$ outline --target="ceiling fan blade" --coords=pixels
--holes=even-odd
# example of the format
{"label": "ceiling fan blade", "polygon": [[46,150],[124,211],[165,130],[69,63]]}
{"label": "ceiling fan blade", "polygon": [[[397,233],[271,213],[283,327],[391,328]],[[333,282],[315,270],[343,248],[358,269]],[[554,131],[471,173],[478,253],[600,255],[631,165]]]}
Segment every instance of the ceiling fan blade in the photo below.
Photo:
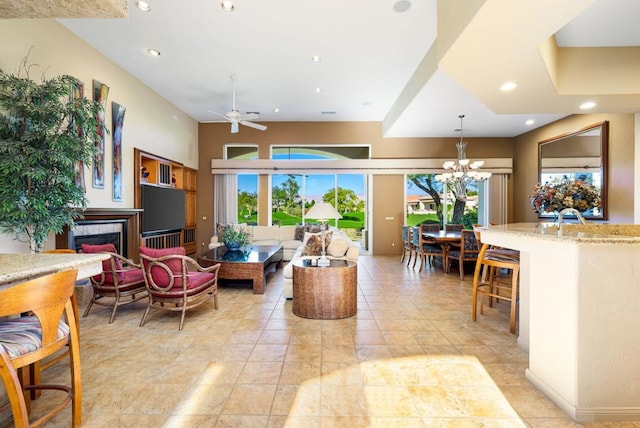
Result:
{"label": "ceiling fan blade", "polygon": [[229,122],[231,121],[227,115],[218,113],[213,111],[209,111],[209,113],[213,114],[222,118],[226,120],[225,121]]}
{"label": "ceiling fan blade", "polygon": [[240,125],[241,124],[245,126],[253,128],[261,131],[265,131],[267,128],[267,126],[260,124],[246,121],[242,120],[244,121],[240,121]]}
{"label": "ceiling fan blade", "polygon": [[242,121],[250,121],[258,119],[259,115],[255,113],[248,113],[242,115],[241,118]]}
{"label": "ceiling fan blade", "polygon": [[238,133],[239,129],[239,126],[237,121],[233,121],[232,123],[231,121],[231,133]]}

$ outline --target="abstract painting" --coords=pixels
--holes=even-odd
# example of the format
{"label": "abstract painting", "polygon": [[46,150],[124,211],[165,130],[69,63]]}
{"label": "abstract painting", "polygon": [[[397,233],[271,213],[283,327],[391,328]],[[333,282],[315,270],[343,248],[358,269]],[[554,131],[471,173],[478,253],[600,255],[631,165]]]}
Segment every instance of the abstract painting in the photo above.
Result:
{"label": "abstract painting", "polygon": [[[82,188],[84,193],[86,193],[86,187],[84,175],[84,163],[82,160],[78,160],[74,166],[74,177],[75,183],[78,187]],[[71,95],[73,99],[79,99],[84,97],[84,84],[80,81],[76,81],[72,86],[71,91]],[[82,133],[82,129],[78,129],[78,133]]]}
{"label": "abstract painting", "polygon": [[112,102],[112,111],[113,159],[113,201],[123,201],[122,192],[122,137],[123,123],[126,109],[125,107],[114,102]]}
{"label": "abstract painting", "polygon": [[96,149],[96,153],[94,157],[93,168],[93,182],[92,184],[94,188],[104,188],[105,176],[104,178],[105,141],[106,137],[105,132],[105,115],[107,99],[109,90],[108,86],[96,80],[93,80],[93,100],[102,106],[97,118],[98,122],[98,138],[95,142]]}

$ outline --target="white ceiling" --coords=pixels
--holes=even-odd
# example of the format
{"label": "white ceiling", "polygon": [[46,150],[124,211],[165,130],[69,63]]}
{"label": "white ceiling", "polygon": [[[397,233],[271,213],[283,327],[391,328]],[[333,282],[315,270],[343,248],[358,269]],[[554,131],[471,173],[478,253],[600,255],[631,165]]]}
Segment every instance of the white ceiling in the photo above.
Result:
{"label": "white ceiling", "polygon": [[[227,113],[232,105],[232,74],[237,80],[237,108],[243,112],[260,112],[259,122],[304,121],[382,121],[385,136],[423,137],[456,136],[460,114],[466,114],[464,130],[466,136],[514,136],[579,111],[577,102],[563,103],[551,98],[531,104],[524,90],[519,98],[516,88],[508,102],[497,102],[484,93],[499,74],[485,67],[505,59],[492,49],[480,61],[472,55],[461,55],[465,48],[483,50],[461,36],[446,54],[438,53],[443,60],[421,82],[420,71],[428,68],[438,30],[436,0],[413,0],[409,9],[403,13],[394,12],[394,0],[281,0],[277,2],[261,0],[235,0],[235,12],[223,12],[217,0],[167,1],[148,0],[152,11],[142,13],[131,0],[128,19],[61,19],[62,24],[193,118],[203,122],[217,119],[210,111]],[[513,22],[512,35],[529,34],[514,51],[501,50],[508,61],[524,65],[522,73],[537,72],[535,79],[513,74],[518,83],[536,81],[549,86],[549,77],[518,57],[520,53],[541,63],[537,45],[564,26],[557,36],[560,46],[640,46],[640,0],[563,0],[562,10],[554,11],[556,0],[517,1],[507,0],[476,0],[484,6],[469,25],[469,37],[477,26],[504,27],[504,21]],[[536,33],[520,27],[531,25],[540,28],[540,21],[555,29],[540,39]],[[505,17],[494,11],[504,11],[518,3],[522,13]],[[153,58],[146,53],[149,48],[158,49],[162,55]],[[461,73],[476,71],[475,76],[465,78]],[[537,122],[532,127],[523,123],[529,118]],[[631,104],[631,111],[640,111],[640,104]],[[315,54],[322,58],[317,63],[310,60]],[[505,65],[496,67],[496,71],[511,68]],[[529,86],[528,91],[545,92]]]}

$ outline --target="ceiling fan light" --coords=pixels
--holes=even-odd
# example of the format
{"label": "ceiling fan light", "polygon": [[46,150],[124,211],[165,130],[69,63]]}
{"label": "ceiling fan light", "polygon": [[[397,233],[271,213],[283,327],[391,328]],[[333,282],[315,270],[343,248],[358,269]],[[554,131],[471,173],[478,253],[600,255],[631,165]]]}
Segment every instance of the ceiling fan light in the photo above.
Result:
{"label": "ceiling fan light", "polygon": [[151,8],[150,9],[150,5],[147,2],[143,1],[137,1],[136,3],[136,7],[140,10],[144,12],[149,12]]}
{"label": "ceiling fan light", "polygon": [[221,2],[221,7],[224,11],[229,12],[231,12],[235,10],[235,7],[233,3],[229,0],[225,0]]}

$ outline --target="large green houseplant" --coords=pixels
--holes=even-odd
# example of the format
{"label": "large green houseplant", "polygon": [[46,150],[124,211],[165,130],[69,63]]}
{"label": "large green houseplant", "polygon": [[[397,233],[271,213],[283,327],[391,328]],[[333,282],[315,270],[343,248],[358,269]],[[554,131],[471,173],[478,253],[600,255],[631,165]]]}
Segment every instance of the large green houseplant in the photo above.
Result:
{"label": "large green houseplant", "polygon": [[40,83],[30,79],[28,75],[29,68],[23,63],[19,75],[8,74],[0,69],[0,232],[13,234],[21,241],[29,241],[32,252],[41,252],[49,233],[60,233],[65,225],[73,226],[74,220],[81,217],[78,208],[85,209],[87,201],[84,190],[75,181],[74,167],[80,160],[85,165],[90,165],[95,149],[94,141],[98,138],[100,124],[97,118],[101,105],[82,97],[74,97],[74,89],[82,85],[76,78],[69,76],[60,76],[49,79],[42,77]]}

